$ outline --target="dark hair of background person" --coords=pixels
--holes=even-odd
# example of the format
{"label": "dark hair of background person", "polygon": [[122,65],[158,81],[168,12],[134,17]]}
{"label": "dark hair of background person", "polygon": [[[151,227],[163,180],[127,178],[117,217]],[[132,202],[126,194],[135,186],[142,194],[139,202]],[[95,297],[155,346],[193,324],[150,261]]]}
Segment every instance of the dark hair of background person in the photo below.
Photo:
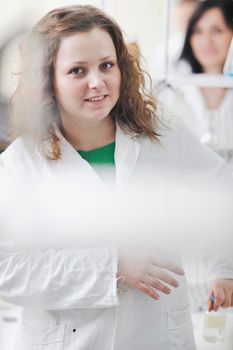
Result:
{"label": "dark hair of background person", "polygon": [[38,141],[40,145],[46,144],[45,149],[50,148],[50,152],[42,152],[47,158],[56,160],[60,158],[61,154],[60,140],[56,130],[57,125],[62,129],[59,113],[53,91],[54,64],[62,38],[80,32],[88,32],[95,28],[105,30],[112,38],[116,51],[118,63],[121,74],[121,81],[120,96],[117,103],[111,111],[111,116],[125,132],[148,136],[149,138],[159,142],[157,128],[158,121],[157,112],[157,102],[150,91],[145,86],[144,71],[141,69],[139,59],[130,54],[124,41],[121,29],[113,19],[100,10],[90,5],[72,5],[52,10],[48,13],[35,25],[29,38],[25,44],[23,52],[24,64],[20,73],[18,85],[12,97],[12,112],[13,138],[26,134],[31,123],[32,132],[41,133]]}
{"label": "dark hair of background person", "polygon": [[192,17],[190,19],[187,30],[184,43],[183,49],[181,54],[179,60],[183,60],[187,61],[191,65],[192,73],[203,73],[203,69],[198,61],[195,57],[191,45],[191,37],[194,31],[195,27],[197,23],[204,14],[209,10],[215,8],[219,9],[222,13],[226,24],[233,32],[233,0],[203,0],[198,6]]}

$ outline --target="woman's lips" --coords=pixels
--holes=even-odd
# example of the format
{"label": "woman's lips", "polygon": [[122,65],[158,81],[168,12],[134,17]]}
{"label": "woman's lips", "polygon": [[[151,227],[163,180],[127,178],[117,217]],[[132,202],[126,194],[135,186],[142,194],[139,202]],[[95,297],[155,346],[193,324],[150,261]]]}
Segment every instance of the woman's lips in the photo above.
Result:
{"label": "woman's lips", "polygon": [[99,96],[95,96],[85,99],[85,101],[89,102],[93,102],[95,103],[103,101],[107,95],[101,95]]}

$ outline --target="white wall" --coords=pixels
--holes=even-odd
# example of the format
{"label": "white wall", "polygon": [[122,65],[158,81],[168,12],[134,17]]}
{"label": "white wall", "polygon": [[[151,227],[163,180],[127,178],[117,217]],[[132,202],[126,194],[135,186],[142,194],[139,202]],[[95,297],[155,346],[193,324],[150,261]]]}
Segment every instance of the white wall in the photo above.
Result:
{"label": "white wall", "polygon": [[166,0],[142,0],[144,1],[136,0],[106,0],[106,11],[115,18],[129,37],[136,37],[142,54],[146,59],[149,65],[149,69],[151,66],[151,61],[153,57],[153,52],[155,47],[160,41],[164,39],[165,31],[165,26]]}

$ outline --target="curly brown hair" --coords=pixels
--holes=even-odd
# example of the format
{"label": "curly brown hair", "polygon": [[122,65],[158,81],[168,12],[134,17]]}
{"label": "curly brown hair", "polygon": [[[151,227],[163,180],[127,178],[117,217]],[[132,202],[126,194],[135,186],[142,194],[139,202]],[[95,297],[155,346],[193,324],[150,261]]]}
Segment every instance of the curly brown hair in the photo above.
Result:
{"label": "curly brown hair", "polygon": [[145,73],[140,66],[139,58],[130,54],[124,41],[122,31],[116,22],[100,10],[92,6],[83,6],[75,5],[55,9],[46,14],[34,27],[22,51],[25,63],[20,74],[18,85],[12,97],[12,111],[14,130],[14,137],[30,132],[39,137],[40,146],[48,143],[52,147],[43,148],[47,158],[57,160],[61,155],[61,150],[59,137],[56,132],[56,127],[62,127],[56,101],[53,95],[54,64],[62,38],[77,32],[88,32],[95,28],[103,29],[111,36],[116,50],[118,63],[121,74],[121,85],[119,98],[110,115],[123,131],[140,135],[145,135],[154,140],[159,141],[157,130],[158,119],[156,115],[157,103],[151,92],[145,88]]}

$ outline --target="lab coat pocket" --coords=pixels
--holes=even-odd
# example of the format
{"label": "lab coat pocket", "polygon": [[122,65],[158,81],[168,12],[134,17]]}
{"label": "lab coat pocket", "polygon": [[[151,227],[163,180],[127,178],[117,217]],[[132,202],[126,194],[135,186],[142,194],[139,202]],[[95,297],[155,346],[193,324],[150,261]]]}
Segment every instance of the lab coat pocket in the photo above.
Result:
{"label": "lab coat pocket", "polygon": [[181,350],[179,349],[188,350],[192,350],[196,349],[195,346],[193,335],[191,316],[190,309],[189,305],[188,305],[182,309],[176,310],[170,310],[167,315],[168,316],[167,320],[170,349],[173,350]]}
{"label": "lab coat pocket", "polygon": [[21,331],[21,343],[22,343],[19,349],[26,350],[64,350],[64,346],[65,326],[63,325],[56,325],[52,328],[40,330],[40,329],[35,330],[30,330],[27,328],[22,326]]}

